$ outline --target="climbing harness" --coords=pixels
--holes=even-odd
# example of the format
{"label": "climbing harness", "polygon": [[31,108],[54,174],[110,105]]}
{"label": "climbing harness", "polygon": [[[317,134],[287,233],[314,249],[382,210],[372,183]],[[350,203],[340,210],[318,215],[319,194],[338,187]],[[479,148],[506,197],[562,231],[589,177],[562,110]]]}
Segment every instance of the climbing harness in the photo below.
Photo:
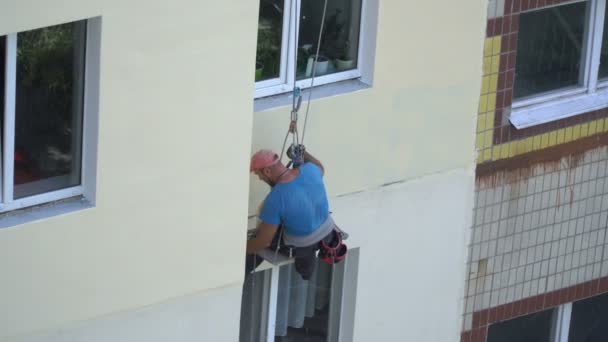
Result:
{"label": "climbing harness", "polygon": [[342,235],[340,231],[334,230],[333,232],[334,238],[331,244],[327,244],[325,240],[321,240],[321,244],[318,256],[320,260],[330,265],[333,265],[343,260],[346,256],[348,250],[347,245],[343,243]]}

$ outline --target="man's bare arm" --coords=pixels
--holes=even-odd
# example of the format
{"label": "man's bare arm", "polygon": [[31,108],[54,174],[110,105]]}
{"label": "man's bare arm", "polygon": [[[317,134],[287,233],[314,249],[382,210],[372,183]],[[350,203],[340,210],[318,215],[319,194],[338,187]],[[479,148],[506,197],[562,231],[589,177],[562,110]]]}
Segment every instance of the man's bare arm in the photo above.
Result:
{"label": "man's bare arm", "polygon": [[322,176],[323,174],[324,176],[324,167],[322,163],[317,159],[309,153],[306,150],[304,153],[304,162],[310,162],[316,165],[320,168]]}
{"label": "man's bare arm", "polygon": [[261,222],[258,228],[256,237],[252,239],[247,241],[246,254],[253,254],[266,248],[270,246],[273,238],[276,233],[278,228],[277,226]]}

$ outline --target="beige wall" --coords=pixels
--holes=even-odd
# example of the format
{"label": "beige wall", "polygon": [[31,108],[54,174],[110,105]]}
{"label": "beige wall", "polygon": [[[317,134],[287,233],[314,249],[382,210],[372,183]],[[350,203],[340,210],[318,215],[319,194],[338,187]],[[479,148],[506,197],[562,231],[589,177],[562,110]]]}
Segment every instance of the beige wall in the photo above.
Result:
{"label": "beige wall", "polygon": [[[376,57],[373,87],[366,90],[316,101],[311,109],[305,143],[310,151],[326,164],[329,193],[336,195],[372,188],[384,183],[413,178],[443,170],[468,167],[473,163],[473,123],[478,101],[483,35],[483,21],[485,17],[485,1],[478,0],[455,3],[446,1],[380,1]],[[253,148],[272,148],[280,150],[288,123],[290,107],[254,113]],[[254,180],[250,203],[250,213],[254,211],[267,188]]]}
{"label": "beige wall", "polygon": [[[102,15],[101,97],[97,205],[92,209],[0,231],[0,268],[3,272],[0,298],[0,338],[60,327],[73,322],[136,308],[219,287],[238,285],[242,280],[246,220],[267,189],[246,175],[250,151],[260,147],[280,148],[289,112],[284,108],[252,114],[257,1],[123,1],[65,0],[52,2],[37,0],[3,0],[0,6],[0,34]],[[452,1],[419,2],[386,0],[380,4],[374,83],[371,89],[314,102],[306,145],[326,163],[328,188],[332,196],[372,188],[388,182],[410,179],[445,170],[459,169],[462,174],[444,179],[464,184],[446,197],[455,201],[464,196],[465,209],[472,176],[474,123],[481,69],[484,0],[456,3]],[[464,241],[455,249],[431,248],[402,256],[406,258],[428,257],[436,260],[440,252],[447,261],[464,258]],[[359,275],[365,291],[373,291],[374,277],[381,276],[389,283],[395,274],[381,267],[374,272],[363,272]],[[414,226],[398,237],[426,247],[442,234],[440,220],[424,242],[415,239]],[[357,340],[364,341],[383,324],[374,321],[376,329],[366,330],[366,313],[357,317]],[[452,236],[464,236],[469,220],[465,214],[453,223]],[[464,267],[448,277],[457,293],[464,281]],[[217,315],[215,329],[237,329],[238,324]],[[361,256],[364,267],[376,267],[380,263],[362,248]],[[426,202],[429,216],[451,206],[430,201]],[[379,207],[365,205],[361,218],[382,214]],[[371,237],[372,231],[361,227],[354,229],[360,242]],[[409,202],[426,195],[424,189],[404,194]],[[434,312],[440,311],[442,300],[458,300],[451,293],[433,303]],[[443,321],[452,323],[459,318],[455,308]],[[237,303],[229,298],[224,303],[238,312]],[[371,303],[363,300],[361,309],[378,309]],[[393,215],[391,220],[405,220],[404,216]],[[411,289],[427,286],[422,282]],[[400,315],[402,308],[390,311]],[[420,338],[421,330],[411,334]]]}
{"label": "beige wall", "polygon": [[[0,338],[17,334],[55,327],[69,322],[139,307],[196,292],[242,282],[248,186],[247,161],[250,150],[256,17],[256,2],[230,1],[105,1],[83,0],[63,1],[3,0],[0,4],[0,34],[102,15],[101,91],[97,205],[92,209],[0,231],[0,268],[3,274],[0,289]],[[238,327],[238,322],[217,322],[217,327],[228,325],[230,330]]]}

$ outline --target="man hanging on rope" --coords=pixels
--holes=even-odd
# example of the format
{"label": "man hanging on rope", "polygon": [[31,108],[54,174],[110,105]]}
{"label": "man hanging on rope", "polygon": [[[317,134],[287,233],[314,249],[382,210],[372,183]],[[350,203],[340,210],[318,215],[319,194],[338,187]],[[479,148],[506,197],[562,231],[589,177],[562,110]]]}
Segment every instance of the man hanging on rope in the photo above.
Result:
{"label": "man hanging on rope", "polygon": [[[316,251],[328,246],[341,247],[341,253],[332,257],[341,260],[346,252],[346,246],[340,243],[344,235],[335,224],[330,214],[325,186],[323,180],[324,168],[321,162],[310,154],[300,145],[303,156],[303,164],[296,168],[290,169],[281,162],[279,155],[269,150],[260,150],[251,157],[250,171],[255,173],[259,178],[270,186],[271,190],[264,201],[259,217],[261,222],[258,227],[256,236],[247,242],[247,254],[253,254],[272,245],[274,240],[279,245],[272,248],[279,248],[282,243],[289,250],[279,249],[281,253],[285,254],[289,253],[295,257],[295,264],[296,270],[306,281],[310,277],[314,269]],[[294,160],[293,149],[287,151],[288,156]]]}

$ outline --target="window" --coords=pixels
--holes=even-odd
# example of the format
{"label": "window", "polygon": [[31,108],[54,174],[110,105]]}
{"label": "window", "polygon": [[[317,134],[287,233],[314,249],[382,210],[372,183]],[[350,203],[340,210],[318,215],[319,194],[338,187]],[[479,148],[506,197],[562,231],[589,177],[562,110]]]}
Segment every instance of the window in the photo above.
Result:
{"label": "window", "polygon": [[360,55],[363,0],[333,0],[328,2],[322,39],[320,44],[319,55],[315,70],[312,69],[318,43],[318,38],[324,4],[324,0],[260,0],[255,70],[256,90],[256,98],[292,91],[294,79],[298,87],[305,88],[311,86],[311,79],[314,73],[315,79],[314,84],[318,85],[361,77]]}
{"label": "window", "polygon": [[515,341],[526,342],[554,342],[552,335],[552,327],[555,323],[557,310],[548,310],[545,311],[517,318],[490,326],[488,333],[488,342],[511,342]]}
{"label": "window", "polygon": [[608,100],[608,35],[603,35],[606,25],[605,18],[607,9],[605,0],[587,0],[549,7],[520,14],[513,94],[513,106],[510,121],[517,128],[524,128],[603,108]]}
{"label": "window", "polygon": [[[93,110],[92,104],[86,105],[85,77],[87,73],[87,52],[88,20],[83,20],[9,35],[0,38],[0,69],[1,83],[0,111],[2,168],[0,212],[16,209],[84,194],[83,180],[85,176],[84,149],[87,129],[85,112]],[[93,34],[97,31],[93,25]]]}
{"label": "window", "polygon": [[312,341],[329,342],[348,341],[352,334],[354,319],[354,308],[358,259],[358,249],[349,250],[347,258],[342,262],[332,266],[319,261],[310,280],[304,281],[296,271],[293,262],[279,265],[247,275],[243,289],[240,329],[240,342],[259,342],[263,341],[284,342]]}
{"label": "window", "polygon": [[608,333],[608,293],[598,296],[563,305],[558,308],[520,317],[515,319],[490,325],[487,342],[509,342],[513,341],[530,342],[604,342]]}

